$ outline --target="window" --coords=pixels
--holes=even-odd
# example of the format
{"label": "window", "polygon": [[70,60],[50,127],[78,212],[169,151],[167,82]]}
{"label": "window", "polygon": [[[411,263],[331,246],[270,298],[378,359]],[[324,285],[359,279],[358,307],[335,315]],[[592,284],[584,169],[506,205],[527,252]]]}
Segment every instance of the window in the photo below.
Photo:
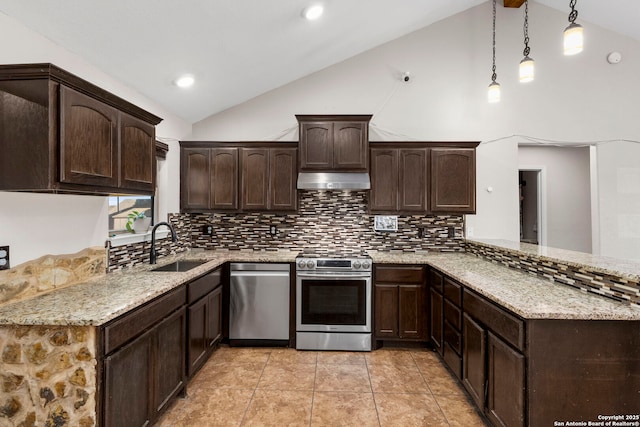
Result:
{"label": "window", "polygon": [[128,215],[134,212],[143,213],[152,219],[151,222],[154,223],[154,198],[151,196],[109,196],[109,236],[113,236],[118,234],[127,233],[126,225],[128,221]]}

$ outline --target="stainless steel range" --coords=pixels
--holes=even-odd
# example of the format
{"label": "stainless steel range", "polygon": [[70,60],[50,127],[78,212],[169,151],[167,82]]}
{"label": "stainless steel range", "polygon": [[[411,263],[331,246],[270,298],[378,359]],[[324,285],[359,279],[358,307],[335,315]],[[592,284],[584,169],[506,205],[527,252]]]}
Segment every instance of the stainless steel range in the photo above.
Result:
{"label": "stainless steel range", "polygon": [[296,258],[296,348],[307,350],[334,350],[371,351],[372,319],[371,307],[372,289],[372,260],[364,253],[350,253],[344,254],[334,253],[316,254],[304,253]]}

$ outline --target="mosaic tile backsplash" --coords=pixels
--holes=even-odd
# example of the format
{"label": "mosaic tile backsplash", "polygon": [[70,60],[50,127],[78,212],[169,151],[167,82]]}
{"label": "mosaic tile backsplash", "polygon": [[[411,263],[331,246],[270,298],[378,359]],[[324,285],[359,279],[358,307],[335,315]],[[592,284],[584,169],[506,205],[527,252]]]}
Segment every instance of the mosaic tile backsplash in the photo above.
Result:
{"label": "mosaic tile backsplash", "polygon": [[[107,248],[108,255],[107,266],[107,272],[113,271],[134,266],[143,263],[149,263],[150,259],[150,242],[146,241],[133,244]],[[174,214],[169,214],[168,220],[174,228],[178,240],[174,242],[169,238],[160,240],[156,242],[156,251],[159,259],[160,258],[169,254],[174,254],[185,251],[191,247],[190,234],[190,219],[188,215]]]}
{"label": "mosaic tile backsplash", "polygon": [[[374,216],[367,211],[367,191],[338,192],[300,191],[298,211],[290,214],[254,213],[241,214],[227,213],[182,215],[190,217],[192,246],[197,248],[212,249],[220,248],[265,250],[286,249],[290,250],[311,249],[347,249],[414,252],[419,250],[444,251],[464,251],[464,220],[462,215],[427,216],[423,215],[398,217],[398,230],[393,232],[375,232],[373,226]],[[214,235],[210,236],[203,233],[202,228],[208,225],[213,226]],[[275,233],[271,235],[271,229],[275,225]]]}
{"label": "mosaic tile backsplash", "polygon": [[640,283],[620,276],[607,274],[584,267],[577,267],[557,262],[541,259],[533,255],[528,255],[505,248],[490,246],[468,241],[466,245],[466,252],[470,253],[502,265],[525,272],[591,293],[625,303],[640,306]]}

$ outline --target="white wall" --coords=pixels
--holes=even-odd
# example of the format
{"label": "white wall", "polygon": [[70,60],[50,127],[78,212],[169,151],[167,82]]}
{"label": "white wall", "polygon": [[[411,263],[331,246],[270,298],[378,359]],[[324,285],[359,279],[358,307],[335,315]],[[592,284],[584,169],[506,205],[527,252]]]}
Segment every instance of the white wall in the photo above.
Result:
{"label": "white wall", "polygon": [[531,167],[540,167],[544,170],[546,185],[542,191],[546,198],[543,203],[546,208],[546,240],[546,246],[590,253],[592,248],[591,223],[590,153],[589,147],[520,146],[518,152],[520,168]]}
{"label": "white wall", "polygon": [[[536,60],[536,80],[526,84],[517,82],[517,67],[523,55],[522,28],[523,10],[499,7],[497,14],[497,81],[502,85],[502,101],[498,104],[487,104],[486,91],[491,75],[491,1],[476,7],[265,94],[243,104],[194,124],[194,140],[243,140],[268,139],[284,133],[284,140],[297,140],[295,114],[314,113],[374,113],[371,130],[372,140],[483,140],[478,149],[478,180],[477,215],[467,216],[467,232],[473,236],[519,240],[517,143],[527,139],[515,135],[538,138],[548,141],[573,142],[619,139],[640,140],[640,122],[637,118],[637,103],[640,93],[637,77],[640,73],[639,42],[582,21],[586,34],[585,52],[572,57],[563,57],[561,35],[567,23],[565,14],[533,2],[529,6],[530,56]],[[623,61],[615,66],[606,63],[606,55],[614,49],[623,53]],[[400,75],[409,70],[413,76],[409,84],[400,83]],[[623,148],[619,154],[623,156],[628,148]],[[485,191],[490,185],[494,192]]]}
{"label": "white wall", "polygon": [[[29,194],[0,192],[0,245],[10,245],[11,266],[48,254],[74,253],[87,247],[104,245],[108,229],[108,205],[106,197]],[[191,124],[173,115],[133,90],[100,71],[74,54],[56,45],[20,24],[12,18],[0,13],[0,39],[5,41],[0,46],[0,62],[4,64],[50,62],[99,86],[127,100],[164,119],[157,129],[157,136],[175,140],[188,138],[191,132]],[[177,176],[179,176],[178,143],[170,142],[170,159],[159,174],[161,209],[158,218],[166,217],[166,213],[179,211]]]}
{"label": "white wall", "polygon": [[640,260],[640,143],[620,141],[597,145],[598,192],[600,196],[598,207],[600,218],[600,246],[601,254],[619,258]]}

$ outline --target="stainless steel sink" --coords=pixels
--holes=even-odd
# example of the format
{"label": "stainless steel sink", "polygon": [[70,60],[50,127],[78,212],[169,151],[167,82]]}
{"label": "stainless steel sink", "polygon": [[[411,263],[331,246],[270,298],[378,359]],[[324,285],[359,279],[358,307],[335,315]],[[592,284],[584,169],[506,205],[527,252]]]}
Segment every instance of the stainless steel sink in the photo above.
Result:
{"label": "stainless steel sink", "polygon": [[184,272],[190,270],[203,264],[207,262],[206,260],[181,260],[150,270],[153,272]]}

